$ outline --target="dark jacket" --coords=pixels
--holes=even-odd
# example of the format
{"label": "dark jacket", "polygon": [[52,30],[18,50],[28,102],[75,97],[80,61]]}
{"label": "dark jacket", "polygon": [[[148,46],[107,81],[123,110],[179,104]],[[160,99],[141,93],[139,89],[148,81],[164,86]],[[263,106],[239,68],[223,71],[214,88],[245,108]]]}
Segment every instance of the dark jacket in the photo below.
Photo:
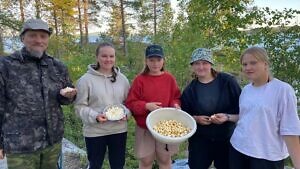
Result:
{"label": "dark jacket", "polygon": [[1,130],[0,134],[1,138],[0,145],[3,150],[7,153],[27,153],[36,151],[44,148],[50,145],[61,142],[63,135],[63,114],[61,106],[63,104],[69,104],[73,101],[64,97],[59,94],[60,89],[67,87],[72,85],[68,75],[67,69],[61,62],[45,53],[41,59],[37,59],[30,56],[24,47],[22,50],[16,52],[9,56],[4,57],[0,57],[0,124]]}
{"label": "dark jacket", "polygon": [[[213,112],[206,112],[202,107],[198,105],[197,100],[202,99],[197,97],[202,94],[201,93],[197,95],[196,92],[196,85],[198,85],[197,79],[194,79],[184,90],[181,98],[182,106],[181,104],[182,109],[188,113],[193,116],[195,115],[199,116],[200,115],[212,116],[214,113],[218,113],[239,114],[239,96],[241,92],[241,89],[234,77],[228,74],[222,73],[218,73],[217,78],[218,78],[218,82],[217,86],[219,87],[219,91],[221,91],[219,98],[216,98],[218,103]],[[216,124],[204,125],[197,124],[197,131],[191,139],[194,137],[211,139],[224,140],[228,140],[231,136],[235,127],[235,124],[231,122],[226,122],[219,125]],[[202,95],[201,97],[207,97]]]}

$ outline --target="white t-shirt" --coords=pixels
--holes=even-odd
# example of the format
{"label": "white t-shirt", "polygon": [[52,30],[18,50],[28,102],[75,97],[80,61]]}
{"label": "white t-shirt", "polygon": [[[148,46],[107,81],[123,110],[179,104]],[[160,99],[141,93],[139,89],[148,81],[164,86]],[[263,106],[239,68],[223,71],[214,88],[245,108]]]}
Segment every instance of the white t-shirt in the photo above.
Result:
{"label": "white t-shirt", "polygon": [[268,83],[262,86],[256,87],[251,84],[246,85],[242,91],[239,102],[240,109],[239,120],[236,128],[230,140],[233,147],[238,151],[246,155],[251,157],[273,161],[282,160],[288,156],[288,152],[285,144],[283,138],[284,135],[300,135],[300,122],[297,113],[297,101],[294,90],[290,85],[275,78]]}

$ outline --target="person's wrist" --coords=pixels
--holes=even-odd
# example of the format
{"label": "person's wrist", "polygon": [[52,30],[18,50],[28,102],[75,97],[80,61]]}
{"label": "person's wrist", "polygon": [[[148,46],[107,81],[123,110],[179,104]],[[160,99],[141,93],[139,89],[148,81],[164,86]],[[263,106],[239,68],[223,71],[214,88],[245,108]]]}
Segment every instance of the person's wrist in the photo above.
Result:
{"label": "person's wrist", "polygon": [[227,118],[227,121],[230,121],[230,115],[229,114],[225,114]]}

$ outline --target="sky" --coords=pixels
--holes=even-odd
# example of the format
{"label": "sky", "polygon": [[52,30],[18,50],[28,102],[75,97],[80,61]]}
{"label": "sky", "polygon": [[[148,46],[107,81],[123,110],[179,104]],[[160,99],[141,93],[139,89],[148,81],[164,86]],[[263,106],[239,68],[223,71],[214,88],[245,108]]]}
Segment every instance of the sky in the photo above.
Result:
{"label": "sky", "polygon": [[[282,11],[286,8],[289,9],[291,8],[296,10],[300,10],[300,0],[254,0],[253,4],[250,6],[257,6],[262,8],[263,7],[268,7],[272,10],[277,10]],[[176,11],[176,7],[178,3],[177,0],[170,0],[171,2],[171,7],[175,9],[175,13],[177,13]],[[300,20],[300,14],[299,14],[297,15],[296,15],[295,19],[292,20],[292,22],[298,24],[299,26]],[[175,15],[176,17],[176,14]]]}
{"label": "sky", "polygon": [[[260,7],[269,7],[274,10],[274,9],[283,10],[285,8],[291,8],[300,10],[300,0],[254,0],[254,5]],[[175,7],[177,3],[177,1],[175,0],[171,0],[172,7]]]}
{"label": "sky", "polygon": [[269,8],[274,9],[283,10],[285,8],[289,8],[296,9],[300,10],[300,0],[254,0],[254,4],[260,7],[271,7]]}

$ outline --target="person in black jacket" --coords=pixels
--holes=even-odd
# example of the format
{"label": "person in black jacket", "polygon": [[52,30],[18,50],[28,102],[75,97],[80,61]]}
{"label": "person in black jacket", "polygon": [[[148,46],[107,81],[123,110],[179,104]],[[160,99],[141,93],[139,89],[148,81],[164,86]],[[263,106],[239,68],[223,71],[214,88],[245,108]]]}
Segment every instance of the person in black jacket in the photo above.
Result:
{"label": "person in black jacket", "polygon": [[229,165],[228,152],[230,145],[229,141],[235,127],[234,121],[239,117],[235,114],[239,114],[239,96],[241,92],[241,88],[233,76],[225,73],[218,72],[212,68],[213,63],[212,58],[212,53],[209,49],[199,48],[193,51],[190,62],[193,72],[194,79],[185,88],[181,97],[182,109],[194,117],[197,123],[197,131],[189,140],[189,148],[188,146],[189,153],[188,162],[190,169],[208,169],[210,165],[214,162],[214,166],[218,169],[228,169]]}
{"label": "person in black jacket", "polygon": [[64,119],[61,105],[70,104],[74,99],[78,90],[74,89],[68,74],[67,67],[60,61],[50,56],[46,52],[51,32],[47,23],[39,19],[29,19],[24,24],[20,36],[24,46],[21,50],[15,52],[9,56],[1,57],[0,60],[0,160],[6,155],[9,169],[56,169],[58,157],[61,151],[61,143],[64,131],[63,125]]}

